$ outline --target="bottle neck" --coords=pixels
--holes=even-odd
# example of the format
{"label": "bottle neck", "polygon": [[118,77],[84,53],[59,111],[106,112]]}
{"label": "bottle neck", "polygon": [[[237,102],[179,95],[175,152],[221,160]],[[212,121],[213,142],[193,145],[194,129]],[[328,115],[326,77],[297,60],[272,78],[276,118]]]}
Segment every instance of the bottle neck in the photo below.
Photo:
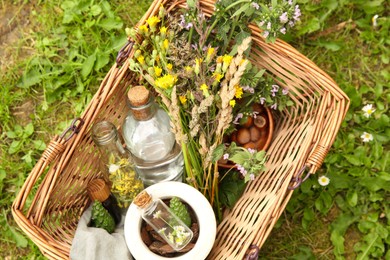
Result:
{"label": "bottle neck", "polygon": [[111,123],[107,121],[103,121],[94,125],[92,129],[92,138],[97,146],[98,146],[103,156],[113,156],[121,158],[127,157],[127,152],[123,147],[119,139],[117,130],[115,126]]}
{"label": "bottle neck", "polygon": [[155,114],[157,110],[157,107],[153,97],[154,96],[150,96],[148,101],[145,105],[137,106],[133,106],[129,104],[130,110],[131,113],[136,120],[141,121],[146,121],[152,118]]}

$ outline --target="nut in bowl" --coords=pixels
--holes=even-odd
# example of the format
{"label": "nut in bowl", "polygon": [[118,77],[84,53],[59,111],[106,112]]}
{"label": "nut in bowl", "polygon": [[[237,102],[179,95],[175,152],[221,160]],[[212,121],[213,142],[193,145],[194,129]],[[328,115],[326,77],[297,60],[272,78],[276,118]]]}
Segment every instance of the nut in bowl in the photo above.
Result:
{"label": "nut in bowl", "polygon": [[[274,123],[272,114],[271,110],[267,107],[256,103],[252,106],[253,112],[249,115],[244,116],[238,119],[235,130],[231,134],[224,137],[224,142],[228,145],[233,142],[242,147],[248,149],[253,149],[259,151],[266,151],[270,144],[272,139],[274,128]],[[219,167],[225,168],[229,168],[235,167],[233,163],[227,159],[221,158],[218,162]]]}

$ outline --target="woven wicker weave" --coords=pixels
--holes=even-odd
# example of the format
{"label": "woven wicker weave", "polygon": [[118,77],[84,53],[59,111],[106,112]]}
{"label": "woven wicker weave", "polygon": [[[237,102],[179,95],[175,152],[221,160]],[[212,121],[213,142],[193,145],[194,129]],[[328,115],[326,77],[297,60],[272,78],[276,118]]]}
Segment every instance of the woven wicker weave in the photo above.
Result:
{"label": "woven wicker weave", "polygon": [[[275,115],[275,130],[273,140],[268,152],[269,158],[266,172],[247,186],[244,194],[232,210],[226,213],[222,222],[218,226],[216,242],[209,259],[242,259],[247,248],[253,244],[261,247],[284,209],[292,193],[288,186],[297,184],[304,169],[313,174],[318,170],[335,138],[349,105],[348,97],[342,92],[332,79],[312,62],[288,44],[279,40],[274,44],[266,44],[257,27],[251,26],[254,45],[251,55],[252,63],[260,68],[266,69],[277,77],[281,86],[287,87],[295,105]],[[122,57],[123,65],[115,64],[107,74],[95,96],[82,115],[80,120],[76,120],[64,136],[57,136],[52,140],[25,182],[12,207],[12,213],[17,223],[48,258],[55,259],[67,259],[74,234],[79,218],[90,202],[86,190],[86,184],[91,180],[101,175],[96,164],[99,156],[89,133],[92,123],[106,119],[119,127],[127,110],[125,100],[128,87],[137,84],[137,75],[129,71],[127,59]],[[174,12],[185,6],[185,0],[155,1],[137,25],[143,24],[147,18],[157,13],[160,4],[164,4],[169,12]],[[211,0],[200,0],[202,10],[209,15],[213,12],[215,1]],[[127,46],[124,51],[132,56],[131,48]]]}

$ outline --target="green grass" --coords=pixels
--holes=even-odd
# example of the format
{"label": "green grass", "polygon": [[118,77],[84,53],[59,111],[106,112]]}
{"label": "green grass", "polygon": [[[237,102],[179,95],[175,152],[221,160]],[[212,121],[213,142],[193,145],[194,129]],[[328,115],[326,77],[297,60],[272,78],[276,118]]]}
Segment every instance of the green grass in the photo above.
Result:
{"label": "green grass", "polygon": [[[260,252],[263,259],[359,259],[390,258],[390,244],[390,208],[388,202],[390,198],[389,117],[388,105],[390,100],[389,81],[389,4],[384,1],[345,0],[341,1],[310,1],[300,0],[303,17],[302,24],[285,39],[313,61],[333,78],[351,99],[351,105],[337,138],[321,169],[295,192],[284,213]],[[17,9],[27,9],[30,23],[20,29],[22,38],[5,46],[7,57],[2,63],[3,72],[0,76],[0,122],[0,154],[1,224],[0,257],[42,258],[38,249],[18,228],[12,218],[10,208],[16,194],[52,136],[61,133],[73,118],[81,113],[114,61],[117,51],[125,40],[124,28],[135,25],[152,1],[88,1],[84,0],[62,1],[26,1],[16,0],[11,3],[0,1],[0,6],[7,8],[13,5]],[[365,118],[361,109],[365,104],[373,104],[376,110],[370,118]],[[331,181],[327,187],[318,186],[317,176],[327,175]],[[364,144],[360,137],[364,131],[371,133],[375,140]],[[24,18],[19,11],[12,20],[22,22]],[[379,17],[375,28],[372,23],[372,18],[376,13]],[[72,2],[79,6],[72,6]]]}

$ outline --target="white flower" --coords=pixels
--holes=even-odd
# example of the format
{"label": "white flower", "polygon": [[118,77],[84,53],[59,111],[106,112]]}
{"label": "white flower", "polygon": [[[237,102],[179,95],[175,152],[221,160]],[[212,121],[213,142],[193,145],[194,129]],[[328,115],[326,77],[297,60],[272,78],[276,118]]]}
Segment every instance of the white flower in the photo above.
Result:
{"label": "white flower", "polygon": [[120,165],[112,164],[110,164],[109,167],[109,173],[113,173],[120,169],[121,168]]}
{"label": "white flower", "polygon": [[153,218],[156,219],[160,218],[162,213],[160,209],[158,212],[157,210],[157,212],[153,214]]}
{"label": "white flower", "polygon": [[364,111],[364,116],[368,118],[375,112],[375,110],[372,106],[372,104],[369,104],[365,105],[362,109],[363,113]]}
{"label": "white flower", "polygon": [[329,178],[325,176],[322,176],[318,178],[318,181],[321,186],[326,186],[330,183],[330,179]]}
{"label": "white flower", "polygon": [[373,27],[377,27],[377,20],[379,17],[379,15],[377,14],[375,15],[374,15],[372,19],[372,23]]}
{"label": "white flower", "polygon": [[363,132],[363,135],[362,133],[361,137],[363,141],[364,142],[368,142],[373,140],[373,138],[372,134],[365,132]]}

